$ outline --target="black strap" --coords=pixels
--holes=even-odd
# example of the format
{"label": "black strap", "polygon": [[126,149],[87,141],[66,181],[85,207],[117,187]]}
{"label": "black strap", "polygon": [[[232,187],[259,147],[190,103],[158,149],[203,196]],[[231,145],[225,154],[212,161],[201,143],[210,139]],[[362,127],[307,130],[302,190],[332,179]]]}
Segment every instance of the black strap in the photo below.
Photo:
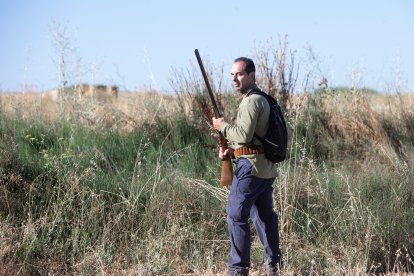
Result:
{"label": "black strap", "polygon": [[[269,108],[271,108],[271,105],[268,99],[267,98],[268,94],[267,94],[259,89],[260,88],[252,88],[246,95],[246,97],[250,96],[252,94],[257,94],[263,96],[267,101],[269,105]],[[258,139],[261,143],[262,144],[263,144],[262,140],[264,139],[261,137],[255,133],[254,132],[254,137]],[[251,144],[255,147],[261,146],[259,145],[255,145],[252,139]],[[258,93],[253,93],[256,92]]]}

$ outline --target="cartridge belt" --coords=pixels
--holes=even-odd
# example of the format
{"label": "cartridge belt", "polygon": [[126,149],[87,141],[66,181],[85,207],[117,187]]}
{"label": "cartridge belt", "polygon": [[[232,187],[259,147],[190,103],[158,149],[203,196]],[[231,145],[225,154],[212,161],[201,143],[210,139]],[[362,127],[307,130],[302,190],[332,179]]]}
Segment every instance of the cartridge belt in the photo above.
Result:
{"label": "cartridge belt", "polygon": [[264,152],[262,146],[257,146],[255,147],[242,147],[235,149],[234,153],[233,153],[235,158],[237,158],[242,155],[248,155],[252,154],[263,153]]}

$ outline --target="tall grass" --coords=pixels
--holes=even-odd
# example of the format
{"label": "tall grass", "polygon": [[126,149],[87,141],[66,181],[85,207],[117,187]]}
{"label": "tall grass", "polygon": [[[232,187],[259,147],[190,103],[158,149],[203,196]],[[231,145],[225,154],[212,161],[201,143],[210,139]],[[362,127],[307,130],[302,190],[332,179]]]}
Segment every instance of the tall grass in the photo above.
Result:
{"label": "tall grass", "polygon": [[217,232],[223,231],[223,210],[217,198],[198,188],[194,181],[202,183],[215,180],[217,168],[212,152],[203,149],[204,144],[211,143],[209,137],[185,123],[185,119],[178,117],[168,121],[162,120],[151,126],[143,125],[141,129],[128,134],[107,130],[89,130],[69,121],[63,121],[47,126],[38,121],[28,121],[3,116],[1,120],[1,201],[2,241],[1,262],[5,272],[26,274],[39,272],[95,274],[132,268],[141,273],[158,274],[176,270],[183,266],[194,267],[206,267],[206,257],[214,264],[216,252],[224,245],[215,241]]}
{"label": "tall grass", "polygon": [[[412,168],[413,156],[413,145],[409,140],[409,123],[412,119],[412,114],[408,116],[404,108],[393,114],[374,112],[365,96],[361,94],[339,94],[329,91],[322,94],[304,95],[306,104],[302,104],[300,99],[292,109],[288,118],[292,128],[291,157],[289,161],[283,164],[277,192],[277,204],[280,214],[280,221],[288,268],[294,271],[321,274],[342,274],[379,273],[412,271],[414,248],[412,242],[414,227],[413,213],[414,193],[414,172]],[[392,125],[398,132],[391,131],[383,125]],[[404,121],[399,119],[401,111],[406,114]]]}
{"label": "tall grass", "polygon": [[[57,274],[191,275],[220,274],[225,272],[228,249],[225,206],[228,189],[218,186],[220,169],[216,154],[210,147],[216,143],[203,115],[208,113],[207,100],[197,73],[190,71],[188,76],[177,71],[173,84],[178,93],[174,97],[154,93],[122,95],[115,101],[103,103],[80,98],[75,102],[55,103],[47,94],[38,101],[30,94],[31,100],[25,103],[22,95],[0,97],[0,275]],[[287,50],[285,42],[281,53],[273,48],[269,51],[255,53],[262,71],[268,73],[258,77],[258,81],[273,93],[285,91],[282,97],[290,130],[290,158],[280,165],[280,173],[275,183],[275,208],[279,215],[281,242],[286,274],[302,273],[307,275],[385,273],[413,272],[414,194],[414,107],[412,95],[382,95],[374,93],[362,93],[360,89],[342,87],[340,92],[328,88],[313,94],[305,93],[295,96],[296,67],[286,61]],[[217,95],[223,104],[226,120],[235,116],[239,98],[228,93]],[[262,248],[257,238],[253,242],[252,255],[253,269],[258,274],[264,273]],[[212,85],[222,92],[225,86],[222,75],[214,78],[217,82]],[[200,113],[200,105],[207,108]]]}
{"label": "tall grass", "polygon": [[[122,132],[113,128],[82,126],[74,119],[60,120],[47,123],[37,119],[28,120],[19,114],[12,115],[2,112],[0,122],[0,229],[0,274],[112,274],[169,275],[219,273],[224,271],[228,248],[225,220],[226,189],[217,186],[220,170],[215,152],[204,146],[216,143],[197,119],[181,116],[165,117],[159,114],[130,132]],[[413,115],[409,112],[395,109],[391,116],[374,112],[364,95],[319,94],[303,94],[290,108],[287,115],[291,133],[290,158],[280,166],[280,175],[275,184],[275,206],[280,218],[281,239],[286,273],[327,274],[351,274],[413,271],[414,187],[412,128]],[[255,238],[252,250],[254,269],[262,273],[263,256],[259,242]]]}

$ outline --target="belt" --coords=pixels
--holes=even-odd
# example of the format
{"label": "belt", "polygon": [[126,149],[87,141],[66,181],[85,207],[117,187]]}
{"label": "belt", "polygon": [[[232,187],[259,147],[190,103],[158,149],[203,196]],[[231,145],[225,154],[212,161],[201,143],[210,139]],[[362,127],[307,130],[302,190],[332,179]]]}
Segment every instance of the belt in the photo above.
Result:
{"label": "belt", "polygon": [[242,155],[246,155],[253,154],[262,153],[264,152],[262,146],[257,146],[253,147],[242,147],[235,149],[234,153],[235,158],[237,158]]}

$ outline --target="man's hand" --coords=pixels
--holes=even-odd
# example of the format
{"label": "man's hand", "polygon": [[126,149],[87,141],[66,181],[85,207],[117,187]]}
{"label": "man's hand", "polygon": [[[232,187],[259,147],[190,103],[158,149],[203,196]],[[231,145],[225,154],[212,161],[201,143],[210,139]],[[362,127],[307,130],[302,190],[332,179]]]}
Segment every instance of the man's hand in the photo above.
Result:
{"label": "man's hand", "polygon": [[224,121],[224,118],[223,117],[217,118],[212,117],[214,118],[212,118],[214,130],[215,129],[219,131],[221,131],[221,126]]}
{"label": "man's hand", "polygon": [[219,157],[222,161],[223,160],[226,158],[231,158],[231,157],[233,154],[234,150],[230,148],[228,148],[225,150],[222,149],[222,147],[220,147],[219,153]]}

